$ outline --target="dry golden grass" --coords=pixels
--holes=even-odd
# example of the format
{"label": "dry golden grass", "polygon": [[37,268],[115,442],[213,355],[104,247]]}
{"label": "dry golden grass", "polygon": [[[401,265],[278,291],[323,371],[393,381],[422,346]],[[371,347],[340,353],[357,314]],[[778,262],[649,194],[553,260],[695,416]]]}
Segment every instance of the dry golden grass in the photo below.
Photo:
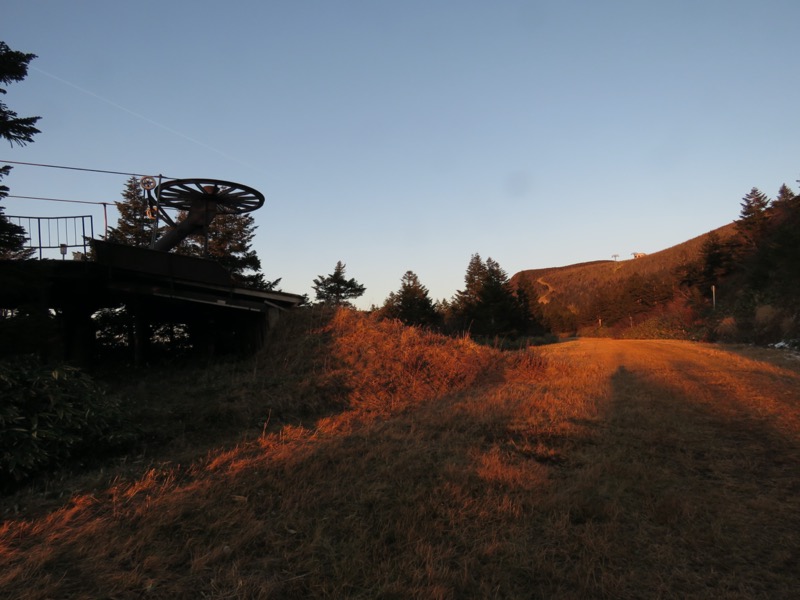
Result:
{"label": "dry golden grass", "polygon": [[[206,435],[194,460],[180,465],[165,460],[141,473],[81,491],[45,510],[10,512],[0,529],[0,598],[795,598],[800,557],[800,375],[765,356],[755,359],[709,346],[677,342],[591,340],[508,353],[343,311],[328,318],[318,314],[301,315],[275,332],[269,351],[230,375],[226,388],[238,415],[273,415],[268,428],[251,421],[249,438],[207,452]],[[182,448],[183,457],[194,442],[190,435]]]}
{"label": "dry golden grass", "polygon": [[[629,255],[623,255],[620,261],[607,260],[582,263],[560,267],[526,270],[514,274],[511,281],[527,280],[541,294],[555,291],[567,298],[586,295],[590,291],[604,285],[622,282],[633,274],[644,276],[673,272],[681,266],[699,259],[702,247],[711,231],[666,249],[632,260]],[[721,241],[729,240],[735,233],[735,227],[732,223],[713,230]],[[545,280],[550,288],[536,280]]]}

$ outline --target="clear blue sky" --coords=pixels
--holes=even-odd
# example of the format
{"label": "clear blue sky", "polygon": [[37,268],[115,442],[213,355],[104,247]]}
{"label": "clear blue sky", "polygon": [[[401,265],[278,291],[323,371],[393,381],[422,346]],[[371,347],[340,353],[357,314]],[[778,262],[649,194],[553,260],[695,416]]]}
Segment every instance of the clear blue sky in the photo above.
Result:
{"label": "clear blue sky", "polygon": [[[38,54],[26,81],[8,86],[5,102],[22,116],[40,115],[40,133],[28,147],[0,149],[0,159],[189,178],[206,177],[240,182],[264,192],[268,202],[254,214],[258,227],[255,243],[267,279],[282,277],[283,291],[311,294],[312,279],[332,272],[338,259],[368,289],[360,305],[381,304],[407,270],[413,270],[435,299],[450,298],[461,286],[471,254],[494,258],[508,272],[663,250],[736,219],[741,199],[754,185],[773,198],[783,182],[797,192],[800,175],[800,54],[797,43],[800,4],[797,0],[545,1],[237,1],[141,0],[137,2],[5,0],[0,38],[15,50]],[[107,202],[119,199],[127,177],[18,166],[5,181],[13,194]],[[96,230],[102,223],[102,207],[7,199],[6,214],[61,215],[94,214]]]}

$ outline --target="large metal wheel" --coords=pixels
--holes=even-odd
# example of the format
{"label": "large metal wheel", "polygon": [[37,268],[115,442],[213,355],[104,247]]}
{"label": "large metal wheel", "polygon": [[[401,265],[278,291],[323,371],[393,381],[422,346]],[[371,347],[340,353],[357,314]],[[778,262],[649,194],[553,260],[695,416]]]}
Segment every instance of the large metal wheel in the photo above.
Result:
{"label": "large metal wheel", "polygon": [[253,211],[261,207],[265,201],[264,195],[251,187],[236,183],[220,180],[202,179],[181,179],[171,180],[163,183],[154,191],[160,205],[187,211],[199,201],[212,202],[216,203],[216,212],[226,214],[240,214]]}

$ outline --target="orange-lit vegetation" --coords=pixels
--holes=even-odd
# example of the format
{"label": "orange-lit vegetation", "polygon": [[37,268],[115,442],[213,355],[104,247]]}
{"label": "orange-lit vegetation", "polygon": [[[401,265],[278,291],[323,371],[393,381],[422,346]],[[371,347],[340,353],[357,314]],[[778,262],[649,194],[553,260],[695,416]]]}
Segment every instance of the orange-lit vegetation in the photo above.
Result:
{"label": "orange-lit vegetation", "polygon": [[41,482],[4,499],[0,544],[0,598],[579,598],[598,597],[795,598],[800,557],[800,371],[794,362],[776,363],[776,352],[754,357],[685,342],[589,340],[508,353],[343,310],[333,313],[305,309],[292,315],[273,332],[268,348],[250,361],[166,374],[138,382],[127,391],[145,416],[165,420],[159,439],[137,457],[85,473]]}
{"label": "orange-lit vegetation", "polygon": [[[516,286],[527,282],[542,301],[543,320],[554,330],[562,332],[579,331],[584,335],[650,338],[675,338],[679,339],[703,337],[702,320],[695,310],[687,310],[690,289],[680,289],[681,275],[687,268],[701,260],[703,248],[711,234],[726,242],[735,236],[735,226],[730,224],[667,249],[635,259],[594,261],[561,267],[526,270],[515,274],[511,280]],[[605,330],[598,327],[599,318],[605,321]]]}
{"label": "orange-lit vegetation", "polygon": [[797,266],[800,261],[800,198],[784,183],[774,201],[755,187],[742,198],[739,220],[664,251],[627,261],[598,261],[558,268],[521,271],[511,279],[519,289],[529,288],[528,297],[538,297],[541,322],[555,332],[634,339],[684,339],[767,344],[781,342],[792,345],[800,335],[797,317],[800,306],[800,280]]}

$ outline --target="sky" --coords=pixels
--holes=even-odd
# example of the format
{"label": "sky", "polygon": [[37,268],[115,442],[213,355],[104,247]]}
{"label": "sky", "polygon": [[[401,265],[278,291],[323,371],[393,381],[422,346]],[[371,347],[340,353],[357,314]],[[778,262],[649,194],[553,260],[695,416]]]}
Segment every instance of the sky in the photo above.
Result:
{"label": "sky", "polygon": [[[247,185],[266,195],[265,205],[253,214],[258,229],[253,243],[267,280],[281,278],[282,291],[313,296],[313,279],[332,273],[338,260],[346,264],[346,274],[368,288],[357,306],[381,305],[411,269],[435,300],[451,298],[462,286],[471,255],[495,259],[507,273],[659,251],[736,220],[742,198],[755,186],[773,198],[784,183],[799,191],[800,53],[796,50],[800,3],[795,0],[591,0],[405,1],[331,0],[257,1],[141,0],[137,2],[5,0],[0,36],[13,50],[37,54],[24,81],[8,85],[3,101],[20,116],[41,116],[33,144],[0,148],[0,160],[180,178],[213,178]],[[19,165],[3,181],[15,195],[109,203],[120,200],[128,176]],[[103,206],[9,198],[3,203],[7,215],[46,216],[92,215],[96,234],[103,232]],[[111,226],[118,216],[113,208],[107,212]]]}

